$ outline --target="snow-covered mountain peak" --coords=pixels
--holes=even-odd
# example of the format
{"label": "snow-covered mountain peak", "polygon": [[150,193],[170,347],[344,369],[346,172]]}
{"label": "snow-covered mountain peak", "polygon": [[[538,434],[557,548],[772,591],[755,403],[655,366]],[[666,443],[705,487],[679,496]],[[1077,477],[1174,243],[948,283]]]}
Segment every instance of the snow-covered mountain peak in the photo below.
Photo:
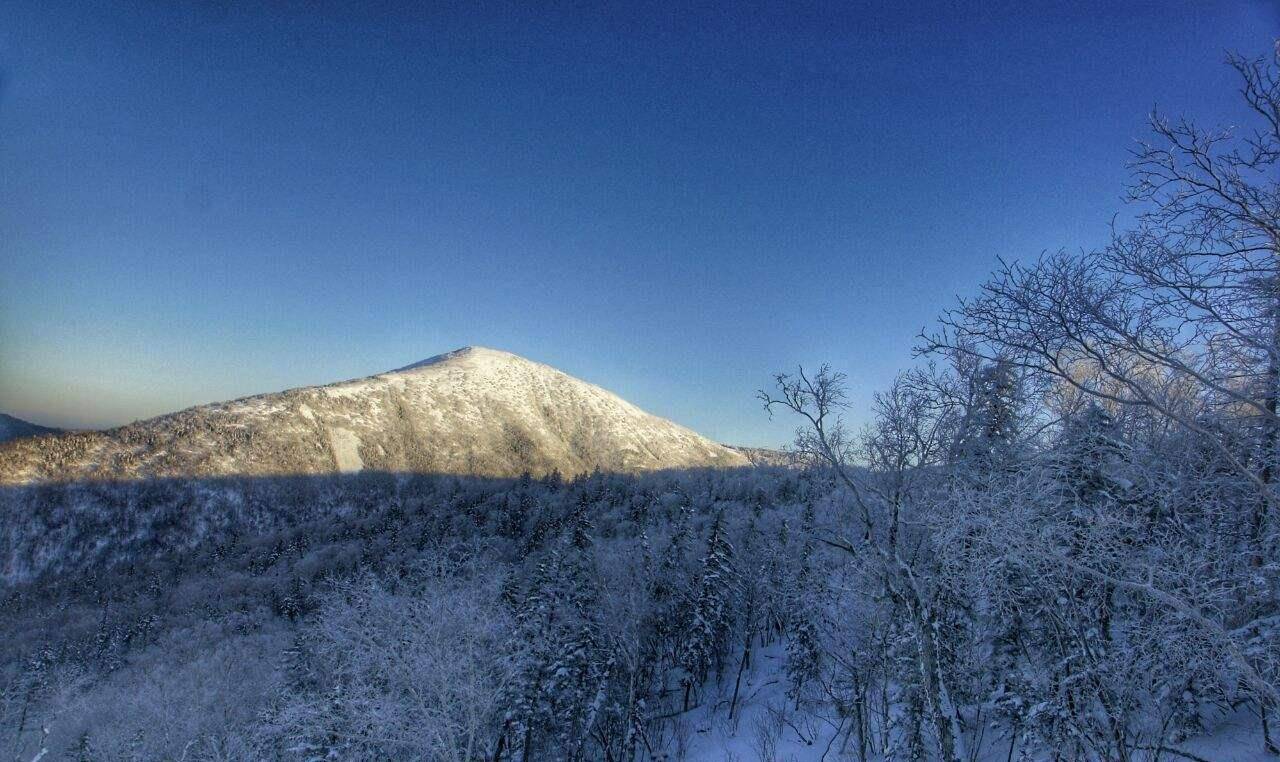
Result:
{"label": "snow-covered mountain peak", "polygon": [[493,362],[513,360],[527,362],[533,362],[512,353],[480,346],[469,345],[416,362],[391,371],[388,373],[401,373],[443,364],[464,361],[488,360]]}
{"label": "snow-covered mountain peak", "polygon": [[0,447],[0,483],[79,479],[298,474],[369,470],[507,476],[558,471],[566,475],[588,472],[747,465],[746,457],[677,424],[648,413],[608,391],[543,364],[501,350],[469,346],[381,374],[322,386],[308,387],[197,407],[104,432],[69,434]]}

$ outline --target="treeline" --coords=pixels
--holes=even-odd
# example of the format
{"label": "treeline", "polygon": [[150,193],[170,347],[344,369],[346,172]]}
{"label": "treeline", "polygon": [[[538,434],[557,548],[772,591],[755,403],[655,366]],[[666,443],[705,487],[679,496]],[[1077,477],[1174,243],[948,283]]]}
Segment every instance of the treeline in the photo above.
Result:
{"label": "treeline", "polygon": [[[745,469],[631,476],[600,474],[566,483],[561,478],[501,480],[391,475],[136,484],[62,488],[92,501],[68,508],[110,524],[110,516],[135,510],[140,515],[100,553],[6,590],[0,636],[5,642],[3,718],[18,757],[49,748],[54,757],[95,759],[308,758],[546,758],[567,752],[583,760],[662,750],[671,744],[670,714],[698,704],[704,683],[737,650],[780,635],[786,607],[781,599],[799,544],[787,518],[830,491],[830,483],[791,469]],[[167,543],[165,517],[184,507],[182,522],[222,508],[230,501],[242,507],[240,523],[206,532],[200,542]]]}

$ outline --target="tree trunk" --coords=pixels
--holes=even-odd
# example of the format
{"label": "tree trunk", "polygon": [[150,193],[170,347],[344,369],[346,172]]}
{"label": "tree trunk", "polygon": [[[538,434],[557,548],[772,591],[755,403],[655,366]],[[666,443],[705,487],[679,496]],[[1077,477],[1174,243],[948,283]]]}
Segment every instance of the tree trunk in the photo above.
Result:
{"label": "tree trunk", "polygon": [[[1273,489],[1276,476],[1276,461],[1280,454],[1280,420],[1276,420],[1280,404],[1280,274],[1273,280],[1272,289],[1278,292],[1272,298],[1272,326],[1267,368],[1264,380],[1264,404],[1267,414],[1264,424],[1263,458],[1264,462],[1261,476],[1264,488],[1270,493]],[[1272,502],[1269,494],[1255,507],[1251,530],[1254,552],[1251,558],[1252,566],[1257,567],[1263,565],[1268,513]]]}
{"label": "tree trunk", "polygon": [[1280,744],[1271,736],[1269,720],[1269,711],[1270,705],[1264,696],[1260,702],[1260,713],[1263,735],[1264,750],[1267,754],[1276,755],[1280,755]]}
{"label": "tree trunk", "polygon": [[916,635],[915,639],[918,653],[918,666],[928,708],[937,737],[940,758],[945,762],[960,762],[959,746],[961,741],[956,721],[955,711],[941,673],[934,628],[928,612],[922,609],[919,601],[909,601],[908,605]]}
{"label": "tree trunk", "polygon": [[733,719],[739,694],[741,681],[743,673],[749,664],[751,651],[751,636],[748,636],[744,649],[736,679],[728,717],[731,721]]}
{"label": "tree trunk", "polygon": [[504,725],[503,729],[500,735],[496,747],[493,762],[501,762],[505,748],[507,733],[507,727]]}

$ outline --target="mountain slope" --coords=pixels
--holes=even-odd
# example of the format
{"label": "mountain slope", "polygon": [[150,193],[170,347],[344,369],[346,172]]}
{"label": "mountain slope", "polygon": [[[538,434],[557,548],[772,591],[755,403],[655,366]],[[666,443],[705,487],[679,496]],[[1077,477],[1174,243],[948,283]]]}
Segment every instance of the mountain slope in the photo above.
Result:
{"label": "mountain slope", "polygon": [[536,475],[558,470],[567,475],[594,470],[637,471],[671,468],[747,465],[746,458],[683,427],[647,413],[607,391],[542,364],[496,350],[470,346],[383,374],[325,386],[303,388],[197,407],[111,430],[21,440],[0,446],[0,483],[128,478],[327,473],[372,470],[510,476],[527,471]]}
{"label": "mountain slope", "polygon": [[7,414],[0,413],[0,443],[22,438],[54,433],[58,433],[60,429],[53,428],[31,423]]}

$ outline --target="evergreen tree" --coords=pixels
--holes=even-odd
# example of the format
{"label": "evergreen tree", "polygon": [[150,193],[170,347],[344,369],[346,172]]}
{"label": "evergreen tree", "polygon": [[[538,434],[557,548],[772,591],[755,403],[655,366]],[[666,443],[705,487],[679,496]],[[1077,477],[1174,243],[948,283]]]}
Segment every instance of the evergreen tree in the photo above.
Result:
{"label": "evergreen tree", "polygon": [[802,540],[795,578],[791,586],[789,628],[786,671],[790,684],[788,695],[794,699],[799,707],[804,686],[821,675],[822,648],[817,621],[817,613],[814,599],[818,582],[812,566],[814,549],[812,538],[816,527],[814,508],[811,502],[806,502],[802,519]]}
{"label": "evergreen tree", "polygon": [[1017,379],[1011,364],[1001,361],[981,366],[973,376],[971,398],[962,421],[952,457],[953,461],[966,466],[965,474],[983,480],[994,478],[1011,467],[1016,455],[1014,446],[1017,433],[1018,399],[1019,392]]}
{"label": "evergreen tree", "polygon": [[570,530],[571,534],[570,543],[575,550],[582,552],[589,550],[593,543],[592,537],[594,529],[589,516],[589,503],[586,493],[580,495],[577,506],[570,520]]}
{"label": "evergreen tree", "polygon": [[689,632],[678,659],[683,672],[684,706],[687,711],[693,687],[706,681],[713,667],[719,667],[724,653],[732,612],[736,583],[733,567],[733,548],[726,535],[723,510],[715,515],[700,571],[697,596],[693,605]]}
{"label": "evergreen tree", "polygon": [[678,642],[686,630],[689,614],[687,591],[683,576],[683,571],[688,548],[692,519],[692,508],[686,503],[681,506],[672,535],[654,576],[651,595],[652,627],[663,656],[674,660]]}
{"label": "evergreen tree", "polygon": [[1102,502],[1122,500],[1130,485],[1121,472],[1127,459],[1127,447],[1110,412],[1092,401],[1081,413],[1068,419],[1053,452],[1052,472],[1064,498],[1072,510],[1095,508]]}
{"label": "evergreen tree", "polygon": [[536,759],[533,748],[547,732],[551,722],[547,709],[546,681],[555,655],[554,630],[556,622],[553,588],[555,575],[558,570],[558,556],[554,553],[539,563],[516,614],[516,623],[508,645],[515,667],[515,676],[505,698],[504,735],[512,739],[511,748],[519,748],[523,760]]}

